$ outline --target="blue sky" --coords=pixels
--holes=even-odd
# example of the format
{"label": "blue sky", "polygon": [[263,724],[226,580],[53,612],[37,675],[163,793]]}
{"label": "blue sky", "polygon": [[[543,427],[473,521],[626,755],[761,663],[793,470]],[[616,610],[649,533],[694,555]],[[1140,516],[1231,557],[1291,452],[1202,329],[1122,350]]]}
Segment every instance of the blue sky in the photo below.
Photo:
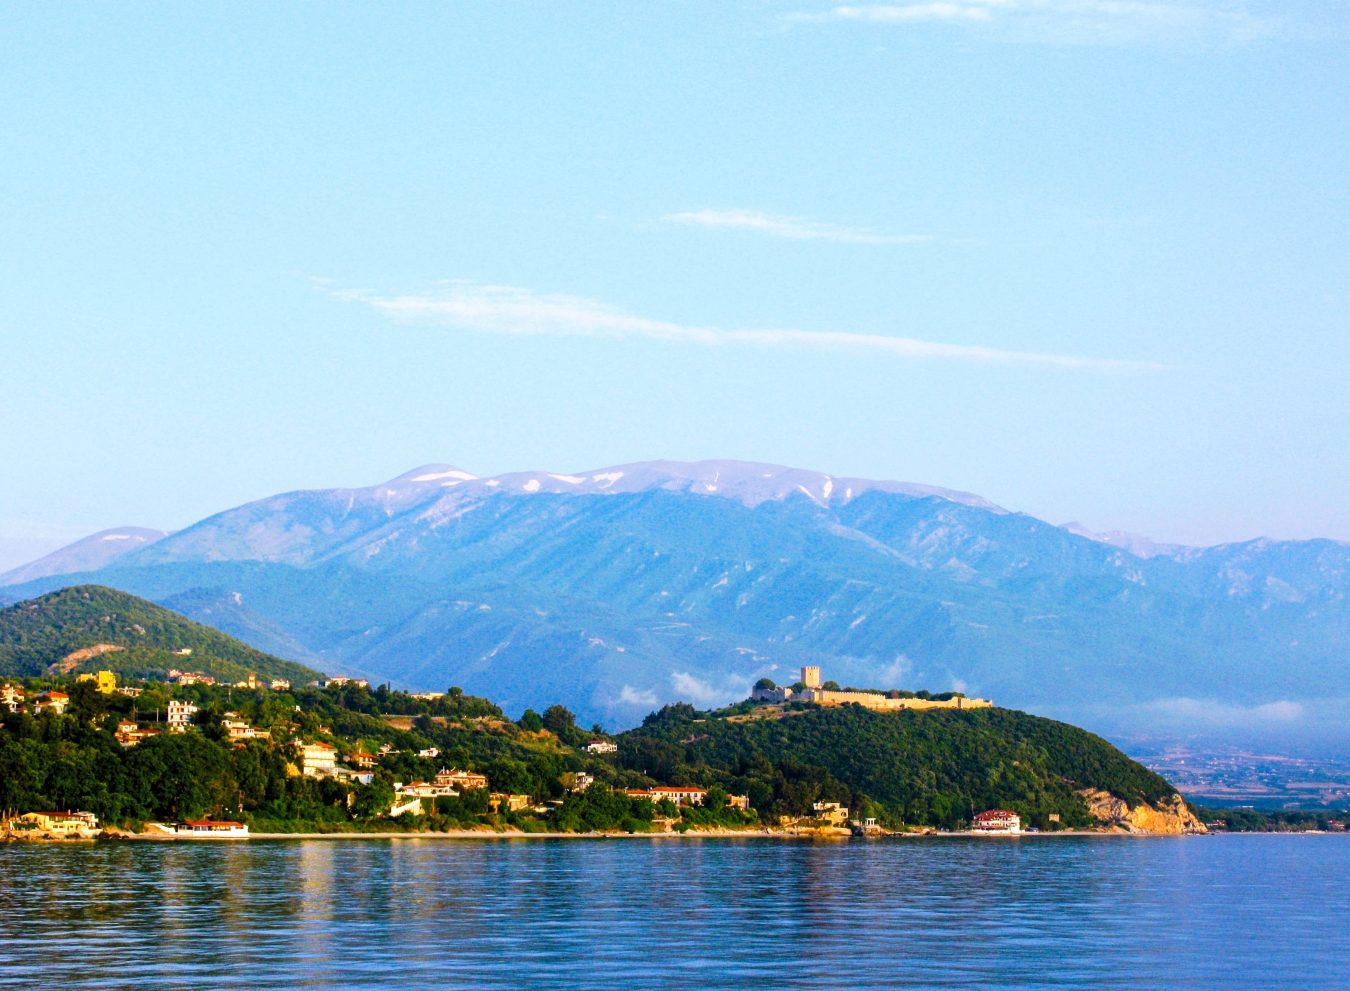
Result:
{"label": "blue sky", "polygon": [[739,458],[963,488],[1041,517],[1190,543],[1350,535],[1350,116],[1347,6],[1105,0],[945,0],[880,6],[785,3],[630,5],[10,5],[0,37],[0,418],[0,565],[10,565],[108,525],[178,528],[230,505],[288,489],[376,483],[427,461],[449,461],[481,474],[537,468],[571,471],[642,459]]}

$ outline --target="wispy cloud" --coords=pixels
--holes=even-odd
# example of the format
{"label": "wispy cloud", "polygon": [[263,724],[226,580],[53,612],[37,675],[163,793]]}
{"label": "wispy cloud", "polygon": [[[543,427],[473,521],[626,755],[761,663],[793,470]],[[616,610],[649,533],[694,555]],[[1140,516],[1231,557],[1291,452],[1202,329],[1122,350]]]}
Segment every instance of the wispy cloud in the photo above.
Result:
{"label": "wispy cloud", "polygon": [[665,222],[712,228],[723,228],[750,231],[792,240],[821,240],[838,243],[877,244],[897,244],[930,241],[932,236],[917,234],[895,235],[880,234],[817,222],[798,217],[774,216],[743,209],[705,210],[677,213],[660,218]]}
{"label": "wispy cloud", "polygon": [[658,698],[654,692],[644,689],[637,689],[625,683],[617,700],[618,704],[628,706],[637,706],[651,708],[658,704]]}
{"label": "wispy cloud", "polygon": [[999,31],[1017,40],[1077,44],[1125,44],[1139,42],[1196,41],[1214,43],[1244,42],[1275,33],[1285,27],[1280,20],[1251,13],[1245,3],[1154,0],[936,0],[927,2],[836,6],[825,11],[793,14],[789,19],[801,22],[849,21],[885,25],[942,22]]}
{"label": "wispy cloud", "polygon": [[776,329],[733,330],[686,325],[643,317],[597,301],[569,295],[535,293],[522,288],[455,281],[446,283],[434,294],[382,295],[356,290],[334,290],[336,297],[366,305],[392,318],[407,322],[430,323],[481,332],[517,335],[541,335],[655,339],[711,347],[739,345],[787,349],[814,349],[896,357],[956,360],[990,364],[1015,364],[1065,369],[1125,372],[1164,370],[1166,366],[1153,363],[1034,352],[1010,351],[974,345],[949,344],[886,335]]}
{"label": "wispy cloud", "polygon": [[927,20],[953,21],[966,20],[988,21],[991,17],[990,8],[994,3],[972,3],[931,2],[896,5],[853,6],[840,6],[825,14],[812,17],[808,15],[802,19],[837,19],[860,20],[887,23]]}
{"label": "wispy cloud", "polygon": [[1248,706],[1239,705],[1212,700],[1183,697],[1171,697],[1154,700],[1139,707],[1160,717],[1188,724],[1198,723],[1217,726],[1253,726],[1289,723],[1305,719],[1307,712],[1304,705],[1298,701],[1284,700]]}

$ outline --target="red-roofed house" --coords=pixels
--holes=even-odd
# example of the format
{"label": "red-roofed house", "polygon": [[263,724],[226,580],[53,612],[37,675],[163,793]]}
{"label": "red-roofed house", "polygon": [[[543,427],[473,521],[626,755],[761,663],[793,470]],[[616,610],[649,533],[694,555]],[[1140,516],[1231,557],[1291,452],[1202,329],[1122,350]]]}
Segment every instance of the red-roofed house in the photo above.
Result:
{"label": "red-roofed house", "polygon": [[6,683],[0,686],[0,705],[10,712],[17,712],[23,705],[25,698],[25,692],[22,686]]}
{"label": "red-roofed house", "polygon": [[1016,813],[1008,810],[989,810],[976,815],[972,824],[972,829],[979,832],[992,833],[1017,834],[1021,832],[1020,816]]}
{"label": "red-roofed house", "polygon": [[435,776],[434,780],[437,785],[445,785],[457,787],[463,790],[470,790],[488,787],[488,780],[486,776],[465,770],[452,769],[447,771],[443,767]]}
{"label": "red-roofed house", "polygon": [[329,777],[334,775],[336,769],[337,751],[332,745],[319,741],[299,745],[303,775],[313,777]]}
{"label": "red-roofed house", "polygon": [[141,729],[135,721],[124,720],[119,723],[118,728],[114,735],[116,740],[125,748],[133,747],[146,738],[159,734],[159,730],[154,728]]}
{"label": "red-roofed house", "polygon": [[34,705],[35,711],[39,712],[49,709],[63,715],[69,703],[69,697],[60,691],[52,690],[41,694],[37,698]]}
{"label": "red-roofed house", "polygon": [[703,805],[706,794],[706,789],[688,786],[658,786],[650,789],[649,794],[653,801],[667,799],[673,802],[676,806],[689,805]]}

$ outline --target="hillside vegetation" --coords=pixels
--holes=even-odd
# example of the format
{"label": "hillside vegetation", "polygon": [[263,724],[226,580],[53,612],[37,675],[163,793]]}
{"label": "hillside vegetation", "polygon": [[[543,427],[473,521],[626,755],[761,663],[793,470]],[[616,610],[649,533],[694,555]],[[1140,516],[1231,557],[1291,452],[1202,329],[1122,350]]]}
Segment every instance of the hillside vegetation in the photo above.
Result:
{"label": "hillside vegetation", "polygon": [[[1078,790],[1106,791],[1132,804],[1175,798],[1173,788],[1102,740],[1071,726],[1007,710],[877,713],[851,707],[780,712],[747,704],[708,714],[681,703],[651,714],[642,727],[609,738],[598,726],[584,732],[560,704],[512,722],[492,702],[451,689],[434,699],[353,684],[279,690],[142,682],[140,695],[100,694],[94,684],[67,676],[25,679],[29,700],[56,686],[71,695],[68,713],[28,709],[0,714],[0,810],[85,809],[111,824],[203,816],[242,820],[263,831],[508,828],[530,831],[653,830],[661,817],[678,829],[706,827],[754,828],[814,817],[814,802],[839,802],[859,817],[875,816],[888,826],[964,827],[981,810],[1009,807],[1043,830],[1097,825]],[[425,800],[425,815],[390,819],[398,782],[430,781],[440,768],[457,766],[487,775],[489,788]],[[375,778],[368,783],[300,775],[301,741],[327,743],[346,761],[373,754]],[[623,792],[656,785],[693,785],[707,789],[704,806],[689,808]],[[193,726],[184,733],[168,733],[161,717],[171,698],[197,705]],[[488,790],[527,798],[526,808],[493,809]],[[151,734],[128,748],[114,732],[129,725]],[[232,738],[226,719],[264,731],[245,739]],[[616,754],[589,753],[588,742],[612,739]],[[728,806],[728,795],[748,795],[747,811]]]}
{"label": "hillside vegetation", "polygon": [[1176,791],[1166,780],[1134,761],[1100,737],[1070,725],[1006,709],[875,712],[855,706],[767,714],[748,705],[705,715],[686,705],[674,705],[650,716],[642,727],[619,736],[621,762],[668,780],[720,784],[730,791],[748,793],[760,815],[800,814],[812,800],[837,801],[893,824],[955,827],[990,807],[1017,810],[1026,822],[1048,828],[1055,813],[1062,825],[1089,826],[1093,821],[1077,790],[1102,789],[1133,805],[1170,798]]}
{"label": "hillside vegetation", "polygon": [[[594,735],[576,727],[573,714],[559,705],[511,722],[487,699],[465,695],[455,688],[435,699],[353,685],[275,690],[143,682],[138,697],[99,693],[93,683],[50,678],[27,680],[28,692],[56,686],[70,694],[69,712],[0,712],[0,816],[54,808],[93,811],[105,825],[132,826],[149,820],[174,821],[205,816],[244,821],[258,831],[283,832],[514,828],[526,831],[649,830],[656,815],[682,816],[669,802],[628,797],[620,789],[659,783],[583,750]],[[424,799],[424,814],[390,818],[397,782],[430,781],[441,767],[463,767],[486,775],[492,790],[528,798],[531,810],[492,808],[488,789],[460,790],[457,795]],[[376,761],[370,783],[300,774],[303,758],[296,741],[326,743],[345,756],[365,751]],[[696,825],[754,825],[757,816],[725,807],[724,797],[714,809],[684,809],[679,828]],[[196,704],[195,724],[184,733],[166,732],[160,717],[170,699]],[[114,732],[127,724],[161,732],[123,747]],[[230,739],[226,719],[267,732],[245,740]],[[589,789],[573,790],[583,773],[594,778]]]}
{"label": "hillside vegetation", "polygon": [[[62,675],[107,668],[124,677],[163,677],[170,668],[199,671],[221,680],[237,681],[253,673],[264,679],[281,678],[302,683],[323,676],[316,670],[266,654],[219,631],[133,595],[97,585],[81,585],[60,590],[0,610],[0,676],[36,677],[59,670]],[[123,648],[65,661],[71,654],[101,645]]]}

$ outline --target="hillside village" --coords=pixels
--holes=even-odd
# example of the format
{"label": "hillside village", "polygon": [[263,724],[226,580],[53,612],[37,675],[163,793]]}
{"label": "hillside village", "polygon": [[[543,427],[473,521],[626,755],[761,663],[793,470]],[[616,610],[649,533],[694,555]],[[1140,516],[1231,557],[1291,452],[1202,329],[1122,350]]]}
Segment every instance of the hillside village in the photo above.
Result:
{"label": "hillside village", "polygon": [[[865,835],[906,828],[903,817],[823,778],[802,789],[784,778],[781,790],[767,792],[751,775],[748,791],[736,792],[736,779],[704,769],[701,781],[691,780],[689,768],[658,781],[632,763],[647,763],[653,740],[633,739],[636,753],[597,726],[584,732],[561,705],[511,721],[489,702],[458,691],[408,693],[370,687],[365,680],[334,676],[297,688],[283,680],[248,677],[227,685],[199,673],[170,669],[166,679],[123,683],[106,668],[64,679],[10,679],[0,686],[8,735],[95,741],[135,766],[161,751],[195,754],[216,776],[178,789],[157,780],[158,804],[144,808],[113,800],[88,781],[85,795],[65,793],[57,803],[24,790],[25,772],[6,748],[3,805],[12,810],[3,827],[9,836],[88,837],[116,833],[118,824],[156,836],[236,839],[252,832],[487,829],[541,832],[616,829],[632,832],[746,828]],[[821,682],[819,669],[804,668],[797,685],[785,691],[762,683],[743,704],[701,718],[686,707],[668,707],[647,720],[656,732],[669,720],[734,722],[848,707],[883,711],[988,709],[991,703],[952,695],[859,693]],[[1019,833],[1023,822],[1016,811],[995,808],[973,814],[966,828],[985,833]],[[1053,830],[1062,816],[1052,812],[1042,819]],[[696,745],[706,735],[694,734],[682,743]],[[925,828],[923,815],[907,828]]]}
{"label": "hillside village", "polygon": [[[310,830],[512,828],[527,832],[602,825],[634,831],[753,826],[758,820],[746,797],[692,784],[666,784],[615,766],[619,746],[598,727],[584,733],[562,706],[511,722],[493,704],[458,691],[414,694],[371,688],[365,680],[336,677],[295,689],[287,682],[250,678],[231,684],[175,668],[168,679],[123,683],[108,669],[64,679],[10,679],[0,686],[7,733],[21,737],[79,739],[118,751],[130,761],[159,750],[216,751],[204,764],[229,764],[209,787],[164,792],[165,803],[147,813],[177,812],[168,824],[147,818],[152,832],[218,837],[246,835],[250,831],[287,831],[302,823]],[[125,803],[91,800],[97,782],[88,781],[86,795],[63,795],[61,804],[99,807],[99,811],[35,809],[8,815],[6,830],[13,835],[91,836],[114,821],[127,819]],[[7,751],[2,807],[21,810],[44,796],[23,791],[28,774]],[[609,821],[589,806],[609,804]],[[604,792],[608,803],[590,800]]]}

